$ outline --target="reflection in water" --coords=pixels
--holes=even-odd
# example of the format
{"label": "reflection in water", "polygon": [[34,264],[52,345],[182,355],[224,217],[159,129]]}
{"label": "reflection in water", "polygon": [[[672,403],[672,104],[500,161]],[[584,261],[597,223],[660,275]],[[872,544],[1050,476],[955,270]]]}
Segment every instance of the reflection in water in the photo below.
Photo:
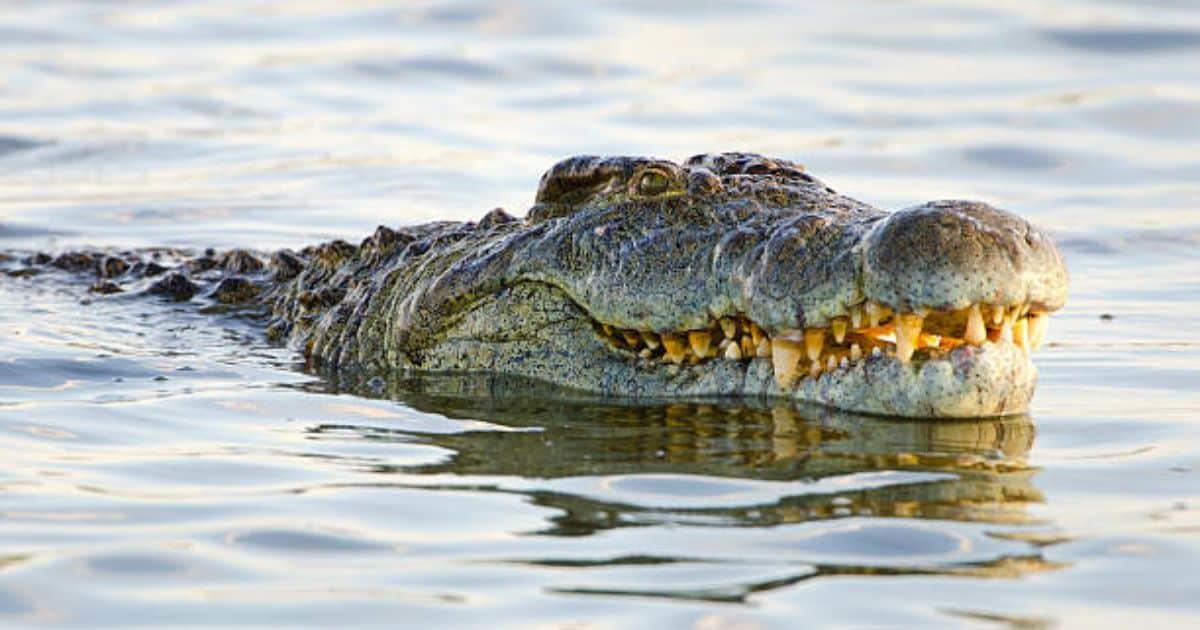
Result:
{"label": "reflection in water", "polygon": [[[1029,416],[966,421],[890,419],[766,400],[699,400],[636,404],[565,392],[508,377],[426,376],[380,384],[340,386],[360,395],[387,396],[422,412],[506,427],[453,433],[425,433],[378,425],[319,424],[310,428],[313,436],[343,437],[348,431],[365,440],[427,443],[453,452],[443,461],[412,466],[373,465],[370,472],[401,475],[437,475],[439,480],[469,477],[474,490],[479,478],[541,479],[546,483],[518,491],[558,513],[539,535],[584,536],[625,527],[688,525],[745,528],[766,528],[823,521],[846,523],[789,545],[808,559],[803,570],[788,577],[715,590],[570,588],[567,593],[628,594],[740,601],[752,593],[827,575],[892,575],[933,574],[1007,578],[1056,567],[1037,552],[1002,555],[964,562],[961,554],[971,543],[912,519],[935,519],[1009,525],[1033,523],[1024,507],[1044,500],[1031,481],[1036,471],[1025,463],[1035,435]],[[704,562],[700,557],[641,555],[598,558],[540,558],[520,561],[537,566],[608,567]],[[771,492],[746,491],[739,483],[768,483]],[[819,561],[850,556],[870,557],[863,562]],[[600,480],[591,484],[558,483],[582,478]],[[513,492],[502,484],[488,489]],[[439,487],[463,487],[451,481]]]}

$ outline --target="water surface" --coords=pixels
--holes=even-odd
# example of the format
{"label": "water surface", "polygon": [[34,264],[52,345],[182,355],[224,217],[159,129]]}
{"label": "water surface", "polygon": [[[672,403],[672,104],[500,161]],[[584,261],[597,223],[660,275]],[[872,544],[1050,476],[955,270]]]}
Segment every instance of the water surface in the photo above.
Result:
{"label": "water surface", "polygon": [[487,379],[418,379],[367,392],[303,373],[293,353],[266,343],[255,323],[152,301],[90,303],[81,286],[37,277],[0,277],[0,622],[15,625],[379,625],[511,627],[1114,626],[1180,627],[1200,620],[1200,354],[1195,317],[1200,300],[1200,13],[1192,2],[842,2],[797,9],[787,3],[291,2],[18,2],[0,15],[0,251],[59,250],[72,246],[295,247],[333,236],[357,240],[378,226],[478,217],[497,205],[523,214],[543,169],[576,153],[647,154],[680,159],[702,151],[752,150],[796,160],[838,190],[889,209],[944,197],[977,197],[1026,215],[1057,238],[1072,270],[1072,295],[1038,357],[1042,383],[1029,416],[977,422],[899,421],[737,401],[638,406],[523,389],[524,395],[489,396]]}

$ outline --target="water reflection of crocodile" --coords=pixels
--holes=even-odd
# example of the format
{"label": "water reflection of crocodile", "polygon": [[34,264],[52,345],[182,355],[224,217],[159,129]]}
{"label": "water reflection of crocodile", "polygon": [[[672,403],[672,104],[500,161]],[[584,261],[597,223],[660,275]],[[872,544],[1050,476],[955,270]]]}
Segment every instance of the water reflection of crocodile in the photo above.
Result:
{"label": "water reflection of crocodile", "polygon": [[[1032,395],[1037,374],[1028,353],[1043,340],[1048,313],[1064,305],[1067,273],[1055,247],[1045,235],[1014,215],[975,202],[943,200],[889,214],[834,192],[793,163],[744,153],[695,156],[681,165],[658,159],[577,157],[559,163],[543,176],[536,203],[523,221],[496,210],[476,223],[442,222],[394,230],[382,227],[358,247],[342,241],[272,255],[269,264],[245,250],[191,257],[125,252],[74,252],[27,262],[97,272],[99,293],[141,290],[189,300],[200,291],[217,302],[246,303],[269,311],[269,333],[302,349],[313,363],[332,371],[385,375],[408,372],[477,371],[522,375],[568,387],[626,397],[749,396],[787,397],[850,410],[893,415],[976,417],[1024,412]],[[30,267],[9,266],[9,273],[30,273]]]}
{"label": "water reflection of crocodile", "polygon": [[[560,512],[540,534],[556,536],[585,536],[612,529],[670,523],[745,528],[863,519],[876,524],[927,519],[982,523],[1019,530],[1036,523],[1025,508],[1044,499],[1032,482],[1036,471],[1025,462],[1035,436],[1032,421],[1026,415],[971,421],[888,419],[851,414],[813,405],[763,401],[672,400],[653,404],[612,401],[584,395],[569,399],[535,382],[515,383],[511,377],[411,377],[384,386],[343,383],[346,392],[394,398],[421,412],[498,425],[498,430],[483,429],[451,434],[414,432],[389,424],[323,424],[310,427],[312,438],[340,437],[349,432],[367,440],[426,443],[450,450],[451,456],[434,464],[396,466],[380,463],[368,467],[386,483],[389,475],[468,479],[470,488],[487,489],[486,479],[545,479],[537,489],[492,488],[498,491],[526,493],[534,503]],[[1008,576],[1054,568],[1033,544],[1024,554],[950,565],[820,565],[795,580],[830,574],[879,575],[941,573],[974,576]],[[712,481],[719,496],[721,480],[793,482],[773,489],[764,500],[722,505],[721,499],[703,495]],[[699,479],[695,503],[655,505],[655,490]],[[565,490],[554,484],[584,479],[602,480],[586,487],[617,486],[612,494]]]}

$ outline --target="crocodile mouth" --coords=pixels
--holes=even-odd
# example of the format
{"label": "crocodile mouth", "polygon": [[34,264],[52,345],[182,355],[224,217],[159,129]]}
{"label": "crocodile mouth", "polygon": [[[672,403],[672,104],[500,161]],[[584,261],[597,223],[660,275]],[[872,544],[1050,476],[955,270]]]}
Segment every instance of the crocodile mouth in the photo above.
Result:
{"label": "crocodile mouth", "polygon": [[885,304],[869,301],[848,309],[846,315],[829,320],[829,326],[771,332],[742,314],[712,319],[707,327],[683,331],[654,331],[623,328],[594,321],[595,332],[617,351],[650,364],[698,365],[711,361],[749,362],[757,358],[771,359],[776,381],[781,390],[793,389],[805,379],[818,379],[822,374],[848,370],[869,358],[887,355],[904,364],[946,360],[956,348],[965,345],[1013,344],[1028,354],[1044,343],[1048,322],[1048,312],[1034,308],[1029,304],[1003,305],[976,303],[962,309],[899,313]]}

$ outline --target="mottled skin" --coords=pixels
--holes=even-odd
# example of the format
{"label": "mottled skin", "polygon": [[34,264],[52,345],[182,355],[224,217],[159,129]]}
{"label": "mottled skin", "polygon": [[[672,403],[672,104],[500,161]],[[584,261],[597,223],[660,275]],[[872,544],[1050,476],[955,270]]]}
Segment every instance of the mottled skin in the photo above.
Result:
{"label": "mottled skin", "polygon": [[640,359],[614,348],[597,332],[600,325],[663,332],[703,328],[722,316],[745,315],[769,333],[828,326],[830,319],[869,299],[900,309],[961,309],[975,302],[1030,305],[1049,312],[1065,302],[1066,271],[1052,242],[1022,219],[977,202],[936,202],[889,214],[837,193],[789,162],[736,153],[695,156],[681,165],[657,159],[577,157],[559,163],[543,176],[536,202],[523,221],[496,210],[477,223],[442,222],[394,230],[382,227],[359,246],[337,241],[295,252],[277,252],[266,266],[244,251],[186,261],[147,289],[184,298],[202,289],[187,279],[213,282],[210,294],[216,301],[264,306],[270,312],[269,334],[301,349],[315,367],[359,375],[454,371],[507,373],[615,396],[650,398],[690,396],[786,396],[856,411],[911,416],[993,416],[1026,410],[1037,374],[1025,353],[1011,344],[960,347],[944,359],[902,363],[884,354],[781,390],[766,359],[674,365]]}

